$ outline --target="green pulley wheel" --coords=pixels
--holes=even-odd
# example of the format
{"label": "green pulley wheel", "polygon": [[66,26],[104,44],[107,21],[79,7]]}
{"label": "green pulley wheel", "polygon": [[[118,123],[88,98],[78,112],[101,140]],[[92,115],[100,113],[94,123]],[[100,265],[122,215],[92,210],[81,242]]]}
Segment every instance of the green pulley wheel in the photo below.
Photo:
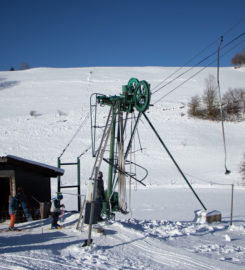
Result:
{"label": "green pulley wheel", "polygon": [[128,83],[129,90],[131,94],[134,93],[139,83],[139,80],[135,78],[131,78]]}
{"label": "green pulley wheel", "polygon": [[151,93],[150,92],[150,85],[145,81],[140,81],[134,93],[134,104],[136,109],[140,112],[144,112],[148,109],[150,102]]}

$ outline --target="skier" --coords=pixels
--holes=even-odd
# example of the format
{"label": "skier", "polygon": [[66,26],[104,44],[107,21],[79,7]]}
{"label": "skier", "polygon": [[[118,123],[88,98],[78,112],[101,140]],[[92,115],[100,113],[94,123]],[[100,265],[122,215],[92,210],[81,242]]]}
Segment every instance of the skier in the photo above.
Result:
{"label": "skier", "polygon": [[27,201],[27,199],[24,193],[24,191],[22,187],[19,187],[17,191],[17,194],[19,202],[20,202],[24,212],[25,216],[27,220],[28,221],[32,221],[32,217],[28,208]]}
{"label": "skier", "polygon": [[105,200],[104,185],[103,177],[103,173],[100,171],[99,170],[97,181],[97,188],[96,201],[98,208],[98,210],[97,215],[98,213],[97,220],[99,221],[103,221],[103,219],[101,215],[102,209],[102,201]]}
{"label": "skier", "polygon": [[16,219],[16,214],[18,207],[19,202],[18,195],[14,196],[10,195],[9,198],[9,207],[8,211],[9,209],[10,221],[9,230],[12,231],[17,229],[14,227]]}
{"label": "skier", "polygon": [[20,203],[23,209],[27,220],[30,221],[32,220],[32,216],[30,214],[26,201],[24,197],[24,193],[22,187],[18,187],[17,192],[18,193],[14,196],[10,195],[9,198],[9,209],[10,221],[9,230],[16,230],[14,226],[15,224],[16,219],[16,215],[18,208],[18,207]]}
{"label": "skier", "polygon": [[60,207],[66,207],[62,204],[61,206],[60,202],[63,198],[63,196],[61,192],[58,192],[57,194],[57,198],[53,198],[51,201],[51,206],[50,211],[52,219],[51,229],[60,229],[61,227],[58,223],[58,219],[61,212],[60,209]]}

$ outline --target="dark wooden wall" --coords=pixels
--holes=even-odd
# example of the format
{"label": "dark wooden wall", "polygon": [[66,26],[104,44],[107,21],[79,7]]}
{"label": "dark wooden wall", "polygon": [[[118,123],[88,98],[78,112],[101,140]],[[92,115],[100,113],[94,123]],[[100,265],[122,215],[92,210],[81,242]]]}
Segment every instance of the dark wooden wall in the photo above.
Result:
{"label": "dark wooden wall", "polygon": [[[9,170],[11,169],[15,171],[15,175],[16,191],[19,186],[23,188],[26,199],[28,205],[32,211],[32,216],[35,212],[35,208],[37,211],[40,207],[39,203],[35,200],[42,202],[49,202],[51,198],[51,194],[50,177],[36,172],[31,170],[21,169],[23,168],[17,167],[13,168],[13,166],[0,166],[0,170]],[[0,220],[5,220],[8,215],[8,200],[10,193],[10,178],[0,177]]]}

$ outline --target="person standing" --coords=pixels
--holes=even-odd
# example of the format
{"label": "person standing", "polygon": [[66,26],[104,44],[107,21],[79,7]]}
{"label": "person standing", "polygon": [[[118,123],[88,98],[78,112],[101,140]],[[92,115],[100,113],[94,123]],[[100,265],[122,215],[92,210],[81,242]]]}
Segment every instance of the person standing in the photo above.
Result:
{"label": "person standing", "polygon": [[15,227],[14,227],[16,219],[16,214],[18,207],[19,203],[18,194],[15,196],[10,195],[9,198],[9,209],[8,209],[10,217],[10,221],[9,230],[11,231],[15,230]]}
{"label": "person standing", "polygon": [[104,184],[103,177],[103,173],[100,171],[99,170],[97,181],[97,188],[96,201],[98,209],[97,214],[98,215],[97,218],[98,221],[103,221],[103,219],[101,215],[103,203],[103,200],[105,200]]}
{"label": "person standing", "polygon": [[51,205],[50,212],[52,220],[51,227],[51,229],[58,229],[62,227],[58,224],[58,219],[61,212],[60,208],[62,207],[66,207],[62,204],[61,206],[60,202],[63,198],[63,196],[61,192],[59,192],[58,194],[57,192],[57,197],[52,199],[51,201]]}
{"label": "person standing", "polygon": [[32,217],[30,213],[30,211],[27,204],[27,199],[25,195],[24,191],[22,187],[19,187],[17,191],[17,196],[20,203],[23,209],[25,216],[27,220],[28,221],[32,221]]}
{"label": "person standing", "polygon": [[24,197],[24,193],[22,187],[18,187],[17,192],[18,193],[14,196],[10,195],[9,198],[9,209],[10,221],[9,230],[16,230],[14,226],[15,224],[16,219],[16,215],[19,205],[21,205],[23,209],[27,221],[31,221],[32,220],[26,201]]}

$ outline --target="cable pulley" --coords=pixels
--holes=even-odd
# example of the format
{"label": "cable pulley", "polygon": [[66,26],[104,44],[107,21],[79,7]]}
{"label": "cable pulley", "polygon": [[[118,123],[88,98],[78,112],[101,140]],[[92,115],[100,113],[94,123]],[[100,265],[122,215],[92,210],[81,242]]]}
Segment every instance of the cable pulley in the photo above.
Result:
{"label": "cable pulley", "polygon": [[140,81],[138,84],[134,93],[134,104],[136,109],[140,112],[144,112],[148,109],[150,102],[150,98],[151,94],[150,92],[150,88],[149,84],[145,81]]}

